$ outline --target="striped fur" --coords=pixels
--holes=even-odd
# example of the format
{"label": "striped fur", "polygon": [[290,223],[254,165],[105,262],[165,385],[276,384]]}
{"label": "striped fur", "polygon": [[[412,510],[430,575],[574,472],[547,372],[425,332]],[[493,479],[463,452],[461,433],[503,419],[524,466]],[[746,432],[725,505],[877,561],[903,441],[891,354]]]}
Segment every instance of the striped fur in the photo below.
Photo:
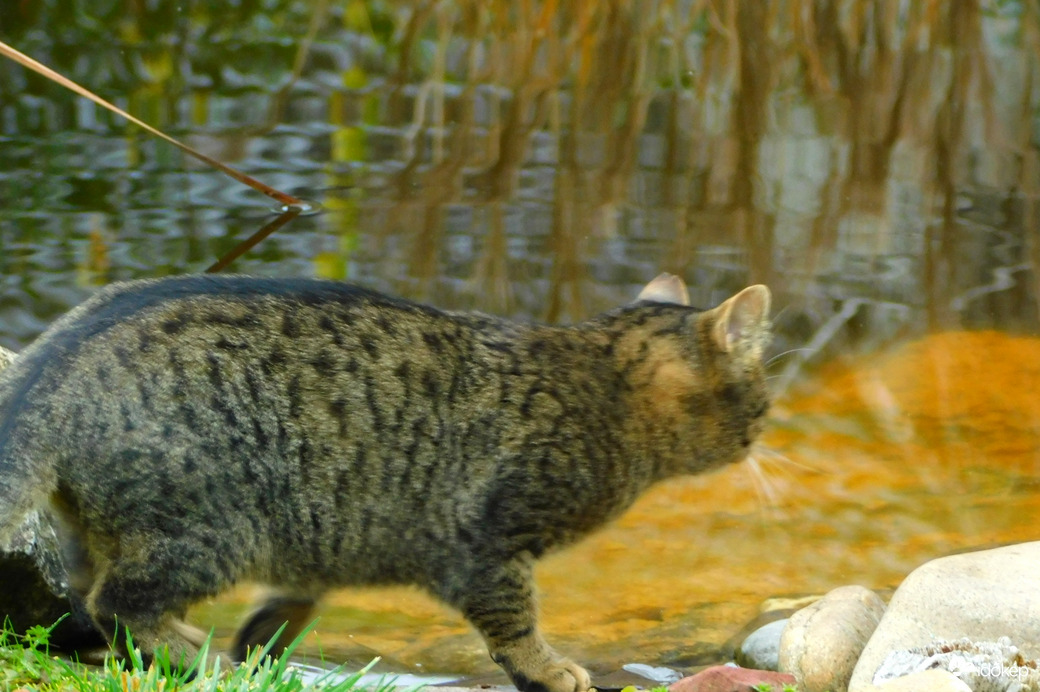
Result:
{"label": "striped fur", "polygon": [[73,578],[103,632],[126,626],[145,652],[167,645],[173,657],[194,655],[197,644],[178,620],[190,604],[246,579],[271,583],[283,591],[244,627],[235,651],[266,640],[285,621],[309,617],[313,601],[329,588],[359,584],[416,584],[460,610],[484,637],[492,655],[522,691],[574,692],[590,686],[585,670],[553,653],[538,632],[531,565],[544,552],[574,541],[621,513],[652,483],[677,474],[696,473],[744,459],[768,406],[761,359],[768,333],[769,290],[753,286],[712,311],[688,308],[674,279],[648,286],[643,299],[570,328],[523,324],[475,313],[451,313],[334,282],[199,276],[126,283],[109,287],[60,320],[0,374],[0,540],[5,540],[32,508],[49,506],[83,554]]}

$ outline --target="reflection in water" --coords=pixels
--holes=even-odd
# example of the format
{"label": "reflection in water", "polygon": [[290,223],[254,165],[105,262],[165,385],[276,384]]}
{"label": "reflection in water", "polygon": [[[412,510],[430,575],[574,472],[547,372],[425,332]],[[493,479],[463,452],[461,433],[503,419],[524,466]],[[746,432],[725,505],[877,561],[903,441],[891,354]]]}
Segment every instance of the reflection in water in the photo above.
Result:
{"label": "reflection in water", "polygon": [[[726,2],[507,2],[345,3],[240,2],[217,15],[204,3],[113,4],[88,22],[66,3],[43,0],[0,7],[0,37],[193,145],[281,189],[321,203],[324,214],[298,217],[232,266],[252,274],[342,277],[442,305],[567,323],[625,300],[660,270],[685,276],[695,304],[711,305],[750,282],[770,283],[778,303],[776,384],[781,393],[759,461],[769,469],[770,489],[743,466],[658,488],[614,527],[540,567],[546,628],[560,648],[601,670],[634,660],[682,667],[720,658],[718,647],[772,594],[823,591],[843,583],[890,586],[921,561],[950,551],[1036,537],[1039,410],[1030,398],[1037,380],[1040,161],[1036,144],[1040,19],[1036,3]],[[96,284],[122,278],[201,270],[270,220],[267,201],[10,64],[0,68],[0,344],[21,347]],[[409,667],[468,672],[493,669],[480,643],[455,614],[412,592],[334,594],[318,634],[325,649],[364,658],[375,650]],[[197,613],[221,624],[248,599],[244,590]]]}

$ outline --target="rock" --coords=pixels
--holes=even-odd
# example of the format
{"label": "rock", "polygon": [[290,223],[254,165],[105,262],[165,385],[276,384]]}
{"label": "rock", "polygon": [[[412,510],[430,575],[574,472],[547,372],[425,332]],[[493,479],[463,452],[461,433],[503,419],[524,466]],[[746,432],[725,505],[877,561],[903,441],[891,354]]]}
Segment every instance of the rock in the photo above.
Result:
{"label": "rock", "polygon": [[1040,607],[1040,583],[1035,576],[1040,573],[1040,541],[936,559],[918,568],[907,577],[894,594],[888,608],[855,668],[849,687],[850,692],[864,692],[873,683],[875,674],[888,655],[894,651],[904,651],[935,644],[939,640],[955,641],[965,638],[975,642],[995,642],[1005,636],[1019,647],[1023,658],[1040,659],[1040,618],[1034,617]]}
{"label": "rock", "polygon": [[788,619],[781,619],[761,626],[750,634],[741,644],[736,653],[736,662],[741,666],[747,668],[772,671],[778,671],[778,658],[781,636],[788,623]]}
{"label": "rock", "polygon": [[892,679],[878,686],[870,685],[862,688],[862,692],[976,692],[961,680],[949,672],[940,670],[926,670],[902,677]]}
{"label": "rock", "polygon": [[755,686],[764,683],[772,685],[779,691],[786,685],[793,685],[795,681],[792,675],[770,671],[755,670],[733,666],[719,665],[704,670],[675,682],[667,688],[669,692],[748,692]]}
{"label": "rock", "polygon": [[0,551],[0,582],[5,586],[0,592],[0,617],[6,616],[15,632],[21,633],[36,625],[49,626],[66,616],[52,631],[49,642],[56,647],[70,649],[91,648],[105,645],[106,641],[86,612],[80,599],[71,592],[68,581],[68,574],[61,556],[59,541],[49,520],[45,515],[33,513],[24,522],[9,545]]}
{"label": "rock", "polygon": [[844,586],[833,590],[820,600],[794,614],[782,634],[779,647],[779,670],[793,674],[802,692],[846,692],[856,664],[885,611],[885,604],[875,593],[861,586]]}
{"label": "rock", "polygon": [[925,670],[941,670],[953,674],[975,692],[1004,692],[1008,690],[1040,692],[1040,661],[1024,659],[1016,646],[1012,645],[1008,638],[1004,637],[996,642],[975,642],[965,639],[955,642],[939,641],[932,645],[905,651],[890,652],[876,672],[873,681],[875,685]]}
{"label": "rock", "polygon": [[[60,648],[88,648],[104,645],[106,641],[86,613],[82,603],[70,590],[67,570],[62,559],[59,540],[48,517],[44,514],[33,513],[26,520],[15,535],[9,545],[0,547],[0,582],[4,587],[0,592],[0,616],[9,618],[13,631],[20,633],[35,625],[49,626],[66,616],[51,632],[50,643]],[[0,370],[11,364],[16,356],[13,352],[0,347]]]}
{"label": "rock", "polygon": [[647,679],[657,684],[670,684],[676,682],[682,678],[682,674],[670,668],[636,663],[631,663],[622,665],[622,669],[627,672]]}
{"label": "rock", "polygon": [[760,612],[767,615],[775,613],[781,613],[786,612],[788,617],[795,612],[814,603],[822,598],[822,594],[816,593],[812,594],[793,596],[779,596],[768,598],[761,603],[760,608]]}
{"label": "rock", "polygon": [[[811,594],[794,596],[780,596],[768,598],[760,604],[759,613],[731,636],[722,645],[711,652],[711,658],[700,665],[710,665],[718,661],[720,653],[730,660],[735,660],[737,665],[747,668],[769,670],[776,670],[776,668],[755,664],[748,660],[742,660],[744,655],[741,651],[744,642],[753,636],[755,632],[778,620],[787,620],[796,612],[822,598],[824,594]],[[686,663],[687,668],[698,665]]]}

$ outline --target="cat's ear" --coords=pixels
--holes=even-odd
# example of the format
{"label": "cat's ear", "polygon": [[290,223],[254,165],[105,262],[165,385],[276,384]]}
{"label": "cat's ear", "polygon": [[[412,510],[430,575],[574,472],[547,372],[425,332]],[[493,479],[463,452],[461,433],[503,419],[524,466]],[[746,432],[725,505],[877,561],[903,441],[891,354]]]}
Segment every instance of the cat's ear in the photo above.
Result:
{"label": "cat's ear", "polygon": [[768,336],[769,323],[768,319],[772,294],[765,285],[754,285],[744,289],[714,309],[715,321],[712,327],[712,337],[716,345],[722,352],[729,353],[739,350],[752,350],[760,353]]}
{"label": "cat's ear", "polygon": [[662,273],[646,285],[638,295],[637,301],[647,301],[678,304],[686,306],[690,305],[689,295],[684,281],[681,277],[668,273]]}

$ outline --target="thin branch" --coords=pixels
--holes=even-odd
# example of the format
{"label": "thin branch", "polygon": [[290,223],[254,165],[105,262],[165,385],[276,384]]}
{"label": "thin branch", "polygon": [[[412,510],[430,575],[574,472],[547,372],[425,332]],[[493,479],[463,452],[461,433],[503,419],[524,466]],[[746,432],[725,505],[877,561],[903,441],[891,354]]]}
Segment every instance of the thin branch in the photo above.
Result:
{"label": "thin branch", "polygon": [[0,41],[0,56],[4,56],[117,114],[149,132],[244,184],[276,200],[286,206],[308,209],[314,205],[277,190],[190,147],[165,134],[44,65],[6,44]]}

